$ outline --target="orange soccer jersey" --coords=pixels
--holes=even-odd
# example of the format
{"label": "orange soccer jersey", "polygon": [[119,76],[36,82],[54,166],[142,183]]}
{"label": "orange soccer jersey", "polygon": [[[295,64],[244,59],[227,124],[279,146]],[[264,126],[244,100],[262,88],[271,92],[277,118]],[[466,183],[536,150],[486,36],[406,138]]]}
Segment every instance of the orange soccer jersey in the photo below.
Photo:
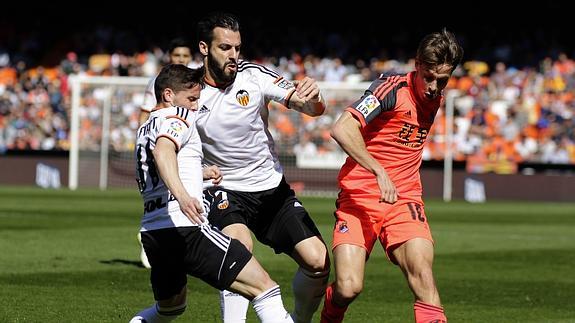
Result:
{"label": "orange soccer jersey", "polygon": [[[351,113],[361,122],[363,139],[370,154],[382,165],[397,188],[399,197],[413,199],[420,201],[422,190],[419,173],[422,158],[423,146],[439,107],[441,98],[428,102],[418,102],[413,91],[415,72],[404,75],[383,76],[372,83],[370,87],[361,98],[345,110]],[[348,157],[338,176],[340,187],[343,191],[352,194],[372,194],[378,192],[375,176],[357,163],[352,158]]]}
{"label": "orange soccer jersey", "polygon": [[352,244],[362,246],[370,253],[376,240],[379,239],[393,262],[390,252],[394,247],[410,239],[419,237],[432,240],[421,197],[422,189],[419,172],[424,144],[440,104],[441,97],[429,102],[419,102],[414,93],[414,72],[404,75],[383,76],[373,82],[361,98],[346,109],[362,124],[362,135],[369,153],[382,165],[397,188],[399,200],[394,204],[379,203],[380,194],[375,175],[365,169],[352,158],[348,157],[338,176],[341,191],[337,201],[336,224],[334,231],[333,247],[342,244]]}

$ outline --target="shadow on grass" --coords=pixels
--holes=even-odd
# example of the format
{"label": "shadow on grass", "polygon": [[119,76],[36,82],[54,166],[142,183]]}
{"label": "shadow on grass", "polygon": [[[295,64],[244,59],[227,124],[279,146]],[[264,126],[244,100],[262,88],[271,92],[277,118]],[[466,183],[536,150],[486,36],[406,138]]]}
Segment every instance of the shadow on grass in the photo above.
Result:
{"label": "shadow on grass", "polygon": [[99,261],[100,263],[110,265],[126,265],[141,268],[145,268],[140,261],[136,261],[123,259],[112,259],[110,260],[103,260]]}

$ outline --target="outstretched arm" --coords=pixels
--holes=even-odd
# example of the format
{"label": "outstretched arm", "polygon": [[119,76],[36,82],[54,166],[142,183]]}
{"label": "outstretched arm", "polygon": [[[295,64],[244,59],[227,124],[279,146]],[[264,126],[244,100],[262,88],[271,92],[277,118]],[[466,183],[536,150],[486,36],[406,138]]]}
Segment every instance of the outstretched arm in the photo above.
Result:
{"label": "outstretched arm", "polygon": [[395,203],[398,199],[396,188],[383,167],[377,160],[373,158],[367,149],[360,130],[361,126],[360,122],[353,117],[351,113],[344,111],[333,127],[330,135],[335,139],[345,152],[359,164],[375,175],[380,192],[380,202]]}
{"label": "outstretched arm", "polygon": [[197,224],[204,222],[204,219],[201,214],[203,213],[203,208],[201,204],[197,199],[190,196],[186,190],[179,176],[178,169],[176,149],[176,144],[166,137],[161,137],[157,139],[156,145],[153,151],[153,155],[161,177],[168,188],[177,200],[183,213],[193,222]]}
{"label": "outstretched arm", "polygon": [[324,100],[320,93],[320,90],[315,80],[306,76],[303,80],[293,82],[296,88],[295,92],[288,101],[289,108],[296,110],[310,116],[319,116],[325,111],[326,105]]}

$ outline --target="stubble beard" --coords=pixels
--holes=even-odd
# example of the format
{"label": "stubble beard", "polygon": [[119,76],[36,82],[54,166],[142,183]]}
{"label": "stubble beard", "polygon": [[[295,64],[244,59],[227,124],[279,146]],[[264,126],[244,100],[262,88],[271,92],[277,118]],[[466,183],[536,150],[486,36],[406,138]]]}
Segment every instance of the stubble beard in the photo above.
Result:
{"label": "stubble beard", "polygon": [[237,72],[235,71],[229,74],[225,74],[225,69],[226,63],[221,68],[218,64],[217,60],[208,52],[207,63],[208,61],[208,67],[211,72],[212,76],[217,84],[228,84],[232,83],[235,79]]}

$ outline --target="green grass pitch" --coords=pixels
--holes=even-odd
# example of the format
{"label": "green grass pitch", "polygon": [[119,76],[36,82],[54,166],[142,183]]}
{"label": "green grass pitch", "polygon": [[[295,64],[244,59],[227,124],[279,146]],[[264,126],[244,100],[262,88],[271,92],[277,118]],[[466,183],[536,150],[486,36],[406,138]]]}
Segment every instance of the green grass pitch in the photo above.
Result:
{"label": "green grass pitch", "polygon": [[[126,322],[139,310],[153,302],[147,270],[139,266],[139,246],[136,239],[141,211],[141,200],[136,190],[112,190],[104,192],[93,190],[45,190],[33,188],[1,187],[0,195],[0,322]],[[489,202],[485,204],[471,204],[459,201],[446,204],[439,201],[427,201],[426,210],[436,242],[435,275],[449,322],[575,322],[575,203]],[[346,316],[346,322],[413,322],[412,297],[400,270],[386,260],[381,247],[376,246],[367,267],[364,292],[351,306]],[[219,322],[218,292],[195,278],[189,278],[188,309],[178,322]],[[292,309],[291,278],[297,266],[286,255],[276,255],[267,247],[256,244],[255,254],[274,279],[281,285],[286,308]],[[332,199],[303,198],[304,203],[329,244],[331,240],[334,204]],[[250,309],[248,320],[256,323],[255,313]]]}

